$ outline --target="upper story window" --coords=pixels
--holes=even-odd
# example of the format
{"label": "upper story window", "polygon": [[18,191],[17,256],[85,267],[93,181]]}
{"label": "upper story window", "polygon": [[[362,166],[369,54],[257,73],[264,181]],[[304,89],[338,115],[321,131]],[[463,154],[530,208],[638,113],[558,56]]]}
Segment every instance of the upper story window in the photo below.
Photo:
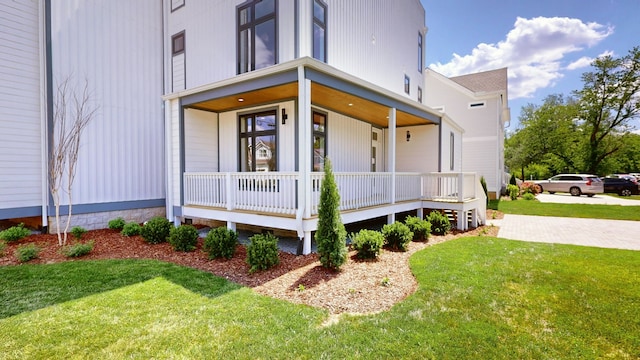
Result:
{"label": "upper story window", "polygon": [[409,76],[405,75],[404,78],[404,90],[406,94],[410,94],[410,80]]}
{"label": "upper story window", "polygon": [[327,44],[326,29],[327,19],[326,21],[327,11],[327,6],[322,0],[313,0],[313,57],[318,60],[325,62],[327,61],[326,46]]}
{"label": "upper story window", "polygon": [[185,52],[185,32],[183,31],[179,33],[172,36],[172,54],[173,56],[181,54]]}
{"label": "upper story window", "polygon": [[420,87],[418,87],[417,94],[417,99],[419,103],[422,103],[422,88]]}
{"label": "upper story window", "polygon": [[239,123],[240,129],[239,134],[240,158],[239,171],[245,172],[266,171],[277,171],[277,133],[276,128],[277,122],[275,110],[242,115],[239,119]]}
{"label": "upper story window", "polygon": [[418,36],[418,70],[421,74],[423,70],[423,37],[422,33],[419,33]]}
{"label": "upper story window", "polygon": [[237,54],[238,66],[237,70],[238,74],[259,69],[276,64],[277,60],[277,0],[252,0],[237,8]]}

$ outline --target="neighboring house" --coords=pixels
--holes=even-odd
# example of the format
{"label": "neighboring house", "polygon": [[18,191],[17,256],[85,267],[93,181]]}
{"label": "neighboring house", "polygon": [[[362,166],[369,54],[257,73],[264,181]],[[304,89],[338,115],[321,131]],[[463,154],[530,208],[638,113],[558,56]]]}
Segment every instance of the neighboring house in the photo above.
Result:
{"label": "neighboring house", "polygon": [[510,122],[510,110],[508,105],[507,68],[493,70],[448,78],[430,69],[426,69],[425,98],[426,104],[452,117],[466,131],[462,142],[462,170],[477,173],[485,178],[490,198],[495,198],[505,189],[510,177],[505,171],[504,158],[504,148],[505,128]]}
{"label": "neighboring house", "polygon": [[[458,226],[464,228],[483,220],[485,200],[476,174],[462,174],[462,128],[449,118],[423,104],[425,13],[419,1],[323,0],[286,1],[187,1],[177,3],[167,17],[167,61],[172,93],[164,96],[169,147],[168,168],[168,217],[173,219],[212,220],[225,223],[231,228],[244,224],[296,231],[304,241],[304,253],[311,250],[311,233],[316,230],[322,165],[322,153],[331,159],[341,197],[341,215],[345,223],[385,216],[392,222],[396,213],[433,208],[448,208],[458,212]],[[250,159],[258,159],[260,142],[268,145],[273,157],[266,172]]]}
{"label": "neighboring house", "polygon": [[[162,107],[163,82],[162,1],[132,1],[126,0],[84,1],[51,0],[29,1],[0,0],[0,35],[4,42],[0,50],[0,219],[15,218],[30,218],[45,227],[54,224],[50,220],[54,210],[47,183],[49,144],[52,140],[53,95],[61,81],[71,76],[73,90],[81,91],[85,80],[94,100],[90,105],[98,107],[97,115],[83,134],[73,191],[73,224],[89,228],[103,228],[109,220],[122,215],[127,220],[143,221],[154,215],[165,215],[164,114]],[[63,215],[68,210],[63,206]]]}
{"label": "neighboring house", "polygon": [[[174,221],[222,223],[233,229],[240,224],[295,231],[304,242],[303,253],[311,251],[311,236],[316,227],[324,156],[330,157],[341,197],[341,215],[345,224],[384,216],[391,222],[399,212],[423,213],[423,209],[448,209],[457,215],[457,226],[462,229],[485,221],[485,197],[479,185],[479,174],[464,172],[464,130],[452,112],[442,113],[424,105],[430,95],[424,88],[428,72],[424,71],[425,12],[418,0],[387,1],[383,0],[155,0],[135,1],[123,0],[83,1],[49,0],[17,2],[0,0],[0,15],[13,19],[10,26],[0,28],[14,46],[1,48],[0,91],[13,97],[1,106],[0,136],[11,129],[1,143],[0,164],[9,176],[0,180],[0,218],[40,216],[45,227],[49,224],[53,209],[46,183],[48,145],[51,141],[52,99],[57,83],[71,74],[80,85],[86,78],[100,111],[83,138],[73,197],[74,224],[90,228],[103,227],[116,215],[141,222],[158,213]],[[1,69],[11,68],[23,71],[19,77]]]}

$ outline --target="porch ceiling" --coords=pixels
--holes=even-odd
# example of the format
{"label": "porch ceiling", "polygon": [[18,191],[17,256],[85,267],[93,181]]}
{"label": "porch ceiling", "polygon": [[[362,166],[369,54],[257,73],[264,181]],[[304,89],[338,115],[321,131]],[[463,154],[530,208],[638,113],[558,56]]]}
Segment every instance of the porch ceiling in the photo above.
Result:
{"label": "porch ceiling", "polygon": [[[389,125],[389,107],[370,100],[314,82],[311,83],[311,104],[368,122],[386,129]],[[201,110],[215,112],[223,112],[296,98],[298,94],[298,82],[293,82],[232,95],[204,101],[189,105],[189,107]],[[396,114],[396,121],[397,127],[432,124],[429,120],[398,110]]]}

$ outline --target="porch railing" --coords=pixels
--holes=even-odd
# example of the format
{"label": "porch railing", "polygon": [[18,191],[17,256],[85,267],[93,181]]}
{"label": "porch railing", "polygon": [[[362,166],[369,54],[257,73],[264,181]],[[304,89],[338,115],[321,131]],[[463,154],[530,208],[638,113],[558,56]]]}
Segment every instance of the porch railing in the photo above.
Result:
{"label": "porch railing", "polygon": [[[223,208],[229,210],[237,209],[255,212],[289,215],[295,215],[298,207],[298,185],[300,174],[296,172],[241,172],[237,173],[184,173],[184,205]],[[392,173],[335,172],[334,176],[341,196],[340,210],[344,211],[389,204],[394,200],[398,202],[424,199],[425,200],[459,202],[476,198],[478,177],[473,173],[396,173],[395,182],[395,199],[392,199]],[[311,215],[317,215],[320,198],[320,187],[324,174],[315,171],[311,176],[310,190],[311,194]]]}

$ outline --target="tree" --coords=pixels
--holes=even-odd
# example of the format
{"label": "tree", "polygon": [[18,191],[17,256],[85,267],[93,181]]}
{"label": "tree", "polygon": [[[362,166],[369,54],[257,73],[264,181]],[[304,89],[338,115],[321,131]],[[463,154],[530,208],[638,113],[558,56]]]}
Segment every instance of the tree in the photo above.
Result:
{"label": "tree", "polygon": [[625,56],[618,58],[607,55],[594,60],[592,65],[596,70],[582,74],[583,89],[574,93],[579,98],[581,127],[586,135],[585,151],[586,155],[584,168],[585,172],[596,174],[604,173],[603,162],[609,156],[623,148],[619,137],[628,135],[631,129],[630,122],[640,115],[640,47],[635,47]]}
{"label": "tree", "polygon": [[[88,88],[88,84],[86,80],[83,89],[79,94],[72,87],[71,82],[72,78],[70,76],[58,84],[54,95],[52,140],[50,146],[49,169],[49,187],[54,202],[58,244],[62,246],[66,245],[68,232],[72,215],[72,188],[76,173],[76,166],[79,154],[81,136],[85,128],[94,117],[98,108],[91,106],[91,98]],[[61,190],[67,194],[68,202],[68,213],[63,235],[60,232],[60,214]]]}
{"label": "tree", "polygon": [[321,190],[319,207],[318,212],[318,227],[315,236],[320,262],[324,267],[336,270],[347,261],[346,234],[346,230],[341,220],[339,211],[340,197],[332,170],[331,163],[327,156],[324,163],[324,178],[321,185]]}

